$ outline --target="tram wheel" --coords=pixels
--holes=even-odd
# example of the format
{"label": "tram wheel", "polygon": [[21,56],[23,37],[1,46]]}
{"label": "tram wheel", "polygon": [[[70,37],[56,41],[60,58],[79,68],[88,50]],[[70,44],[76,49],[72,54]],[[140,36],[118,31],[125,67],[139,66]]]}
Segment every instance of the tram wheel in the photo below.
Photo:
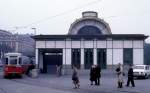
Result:
{"label": "tram wheel", "polygon": [[8,79],[10,77],[8,75],[4,75],[3,78]]}
{"label": "tram wheel", "polygon": [[18,76],[21,80],[23,78],[22,74],[19,74]]}

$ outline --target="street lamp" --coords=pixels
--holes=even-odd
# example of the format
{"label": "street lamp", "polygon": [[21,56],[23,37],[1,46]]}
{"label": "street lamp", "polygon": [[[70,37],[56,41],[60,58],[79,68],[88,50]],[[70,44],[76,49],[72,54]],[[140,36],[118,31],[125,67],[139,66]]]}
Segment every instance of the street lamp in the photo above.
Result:
{"label": "street lamp", "polygon": [[36,28],[30,28],[34,30],[34,35],[36,35]]}

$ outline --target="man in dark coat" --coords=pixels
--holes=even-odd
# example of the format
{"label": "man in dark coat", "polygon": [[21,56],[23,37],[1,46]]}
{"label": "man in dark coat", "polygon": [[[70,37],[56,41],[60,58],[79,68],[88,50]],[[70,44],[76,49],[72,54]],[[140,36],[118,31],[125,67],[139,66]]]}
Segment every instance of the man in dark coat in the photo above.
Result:
{"label": "man in dark coat", "polygon": [[131,81],[132,87],[135,87],[134,81],[133,70],[132,65],[130,65],[130,67],[128,71],[128,76],[127,85],[126,86],[128,87]]}
{"label": "man in dark coat", "polygon": [[91,85],[93,85],[93,80],[95,82],[95,86],[97,84],[96,79],[96,66],[94,65],[93,64],[90,70],[90,77]]}
{"label": "man in dark coat", "polygon": [[30,71],[33,69],[35,69],[35,66],[32,62],[27,69],[26,74],[26,75],[30,76]]}
{"label": "man in dark coat", "polygon": [[96,82],[97,84],[95,85],[100,85],[100,81],[101,73],[101,69],[100,65],[97,65],[96,68]]}

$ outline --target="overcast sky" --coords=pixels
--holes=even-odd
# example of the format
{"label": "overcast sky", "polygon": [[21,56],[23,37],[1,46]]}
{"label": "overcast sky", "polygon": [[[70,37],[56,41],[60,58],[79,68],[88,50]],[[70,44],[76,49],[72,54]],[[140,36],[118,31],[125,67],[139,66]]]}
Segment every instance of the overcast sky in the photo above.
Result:
{"label": "overcast sky", "polygon": [[[37,34],[67,34],[71,23],[72,23],[77,19],[81,17],[81,13],[84,11],[95,11],[99,13],[99,18],[105,19],[104,20],[108,23],[109,23],[111,30],[113,34],[141,34],[150,35],[150,0],[0,0],[0,29],[8,30],[14,33],[18,32],[21,33],[31,33],[35,32],[30,28],[36,28],[37,32]],[[146,41],[150,43],[150,38]],[[15,31],[12,30],[17,30]]]}

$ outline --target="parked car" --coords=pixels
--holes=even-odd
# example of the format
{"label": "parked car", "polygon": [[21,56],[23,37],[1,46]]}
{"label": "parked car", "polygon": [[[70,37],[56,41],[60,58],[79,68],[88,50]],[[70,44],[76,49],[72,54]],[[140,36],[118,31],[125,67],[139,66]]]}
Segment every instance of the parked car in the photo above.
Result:
{"label": "parked car", "polygon": [[133,67],[134,77],[138,77],[137,78],[139,77],[148,78],[150,77],[150,65],[136,65]]}

